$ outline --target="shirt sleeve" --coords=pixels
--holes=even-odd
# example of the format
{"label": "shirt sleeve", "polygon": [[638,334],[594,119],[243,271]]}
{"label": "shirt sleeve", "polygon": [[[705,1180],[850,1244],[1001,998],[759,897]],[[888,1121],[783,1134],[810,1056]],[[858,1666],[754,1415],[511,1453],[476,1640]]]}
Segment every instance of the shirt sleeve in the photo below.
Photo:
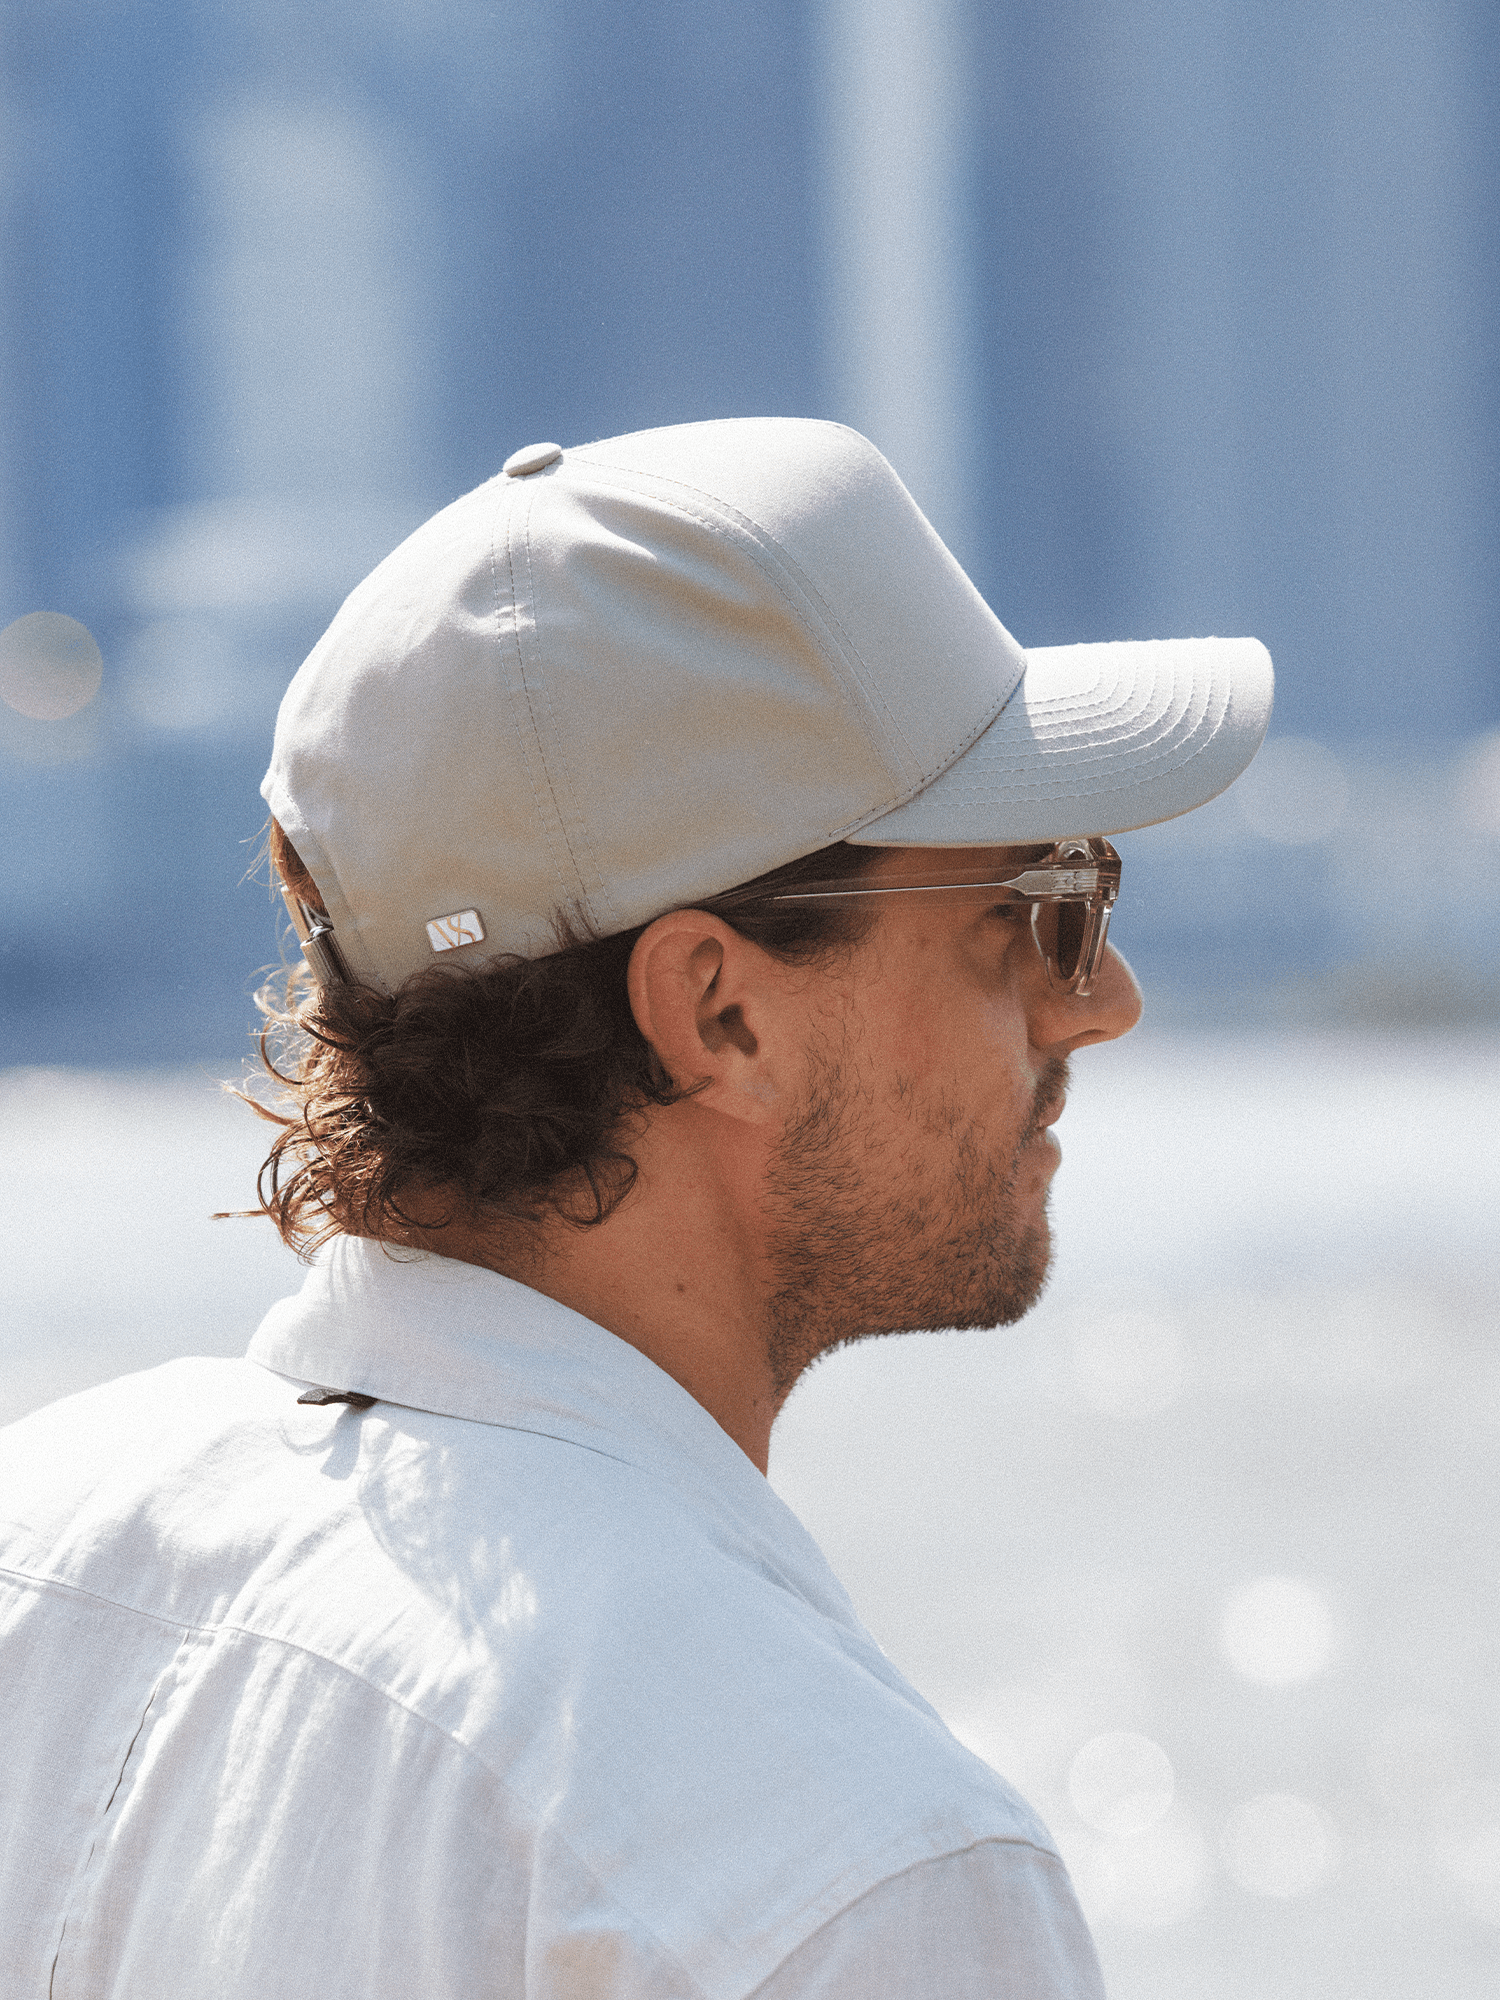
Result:
{"label": "shirt sleeve", "polygon": [[1105,2000],[1095,1947],[1060,1859],[1022,1842],[992,1840],[912,1867],[876,1886],[800,1945],[756,1991],[753,2000],[868,2000],[877,1992],[887,2000]]}

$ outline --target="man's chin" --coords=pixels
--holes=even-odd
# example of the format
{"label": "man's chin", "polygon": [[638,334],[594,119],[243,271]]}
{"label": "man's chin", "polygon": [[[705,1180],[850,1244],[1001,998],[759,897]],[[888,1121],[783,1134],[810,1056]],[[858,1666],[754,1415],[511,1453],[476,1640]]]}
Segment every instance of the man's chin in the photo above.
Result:
{"label": "man's chin", "polygon": [[1044,1292],[1051,1272],[1052,1244],[1049,1223],[1045,1213],[1038,1224],[1011,1247],[1011,1261],[992,1290],[983,1315],[968,1323],[977,1327],[1008,1325],[1018,1322],[1037,1304]]}
{"label": "man's chin", "polygon": [[1045,1215],[1039,1224],[1018,1240],[1009,1241],[1004,1267],[971,1276],[976,1282],[954,1288],[948,1300],[924,1302],[919,1321],[879,1331],[970,1331],[1014,1324],[1023,1318],[1041,1298],[1050,1275],[1052,1250],[1050,1230]]}
{"label": "man's chin", "polygon": [[[935,1244],[923,1245],[917,1230],[904,1257],[870,1256],[851,1269],[843,1287],[830,1282],[827,1266],[804,1244],[786,1266],[789,1280],[775,1295],[767,1350],[777,1394],[784,1395],[806,1367],[819,1357],[865,1340],[909,1332],[982,1330],[1017,1323],[1033,1308],[1045,1289],[1053,1250],[1044,1189],[1037,1200],[1029,1226],[1019,1230],[1003,1205],[990,1222]],[[847,1237],[829,1261],[836,1263],[849,1246]]]}

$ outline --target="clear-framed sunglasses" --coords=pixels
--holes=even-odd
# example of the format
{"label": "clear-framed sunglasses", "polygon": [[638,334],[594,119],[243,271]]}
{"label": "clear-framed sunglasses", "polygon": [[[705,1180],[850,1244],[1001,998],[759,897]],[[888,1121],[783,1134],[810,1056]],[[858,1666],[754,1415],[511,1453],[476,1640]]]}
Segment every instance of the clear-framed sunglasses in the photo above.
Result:
{"label": "clear-framed sunglasses", "polygon": [[783,905],[901,896],[928,899],[957,897],[986,904],[1030,904],[1032,929],[1052,987],[1065,993],[1087,998],[1104,953],[1111,910],[1119,892],[1121,859],[1108,840],[1098,837],[1062,839],[1011,874],[998,875],[991,869],[935,873],[931,868],[870,883],[854,878],[800,882],[775,892],[748,890],[710,899],[700,907],[727,911],[750,902]]}

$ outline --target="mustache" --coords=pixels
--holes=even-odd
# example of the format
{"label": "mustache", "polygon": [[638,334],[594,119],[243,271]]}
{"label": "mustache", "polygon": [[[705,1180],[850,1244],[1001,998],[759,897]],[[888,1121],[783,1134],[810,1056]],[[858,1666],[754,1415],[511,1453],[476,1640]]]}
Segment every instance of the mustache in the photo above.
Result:
{"label": "mustache", "polygon": [[1053,1057],[1048,1059],[1036,1089],[1032,1115],[1027,1127],[1023,1145],[1036,1137],[1061,1109],[1070,1080],[1070,1065],[1067,1057]]}

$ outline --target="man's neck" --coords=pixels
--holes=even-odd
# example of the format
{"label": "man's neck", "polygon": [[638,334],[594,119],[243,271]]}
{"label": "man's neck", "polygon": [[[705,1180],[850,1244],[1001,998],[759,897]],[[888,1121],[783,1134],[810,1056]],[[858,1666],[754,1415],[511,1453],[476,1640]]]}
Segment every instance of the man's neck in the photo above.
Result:
{"label": "man's neck", "polygon": [[648,1121],[629,1146],[639,1172],[630,1193],[602,1223],[581,1226],[552,1216],[525,1232],[452,1223],[424,1240],[437,1253],[497,1270],[568,1306],[635,1347],[674,1379],[707,1410],[763,1474],[767,1471],[771,1426],[783,1400],[773,1381],[767,1341],[768,1283],[763,1229],[744,1218],[759,1216],[759,1203],[750,1194],[757,1163],[745,1156],[757,1150],[749,1132],[690,1102]]}

